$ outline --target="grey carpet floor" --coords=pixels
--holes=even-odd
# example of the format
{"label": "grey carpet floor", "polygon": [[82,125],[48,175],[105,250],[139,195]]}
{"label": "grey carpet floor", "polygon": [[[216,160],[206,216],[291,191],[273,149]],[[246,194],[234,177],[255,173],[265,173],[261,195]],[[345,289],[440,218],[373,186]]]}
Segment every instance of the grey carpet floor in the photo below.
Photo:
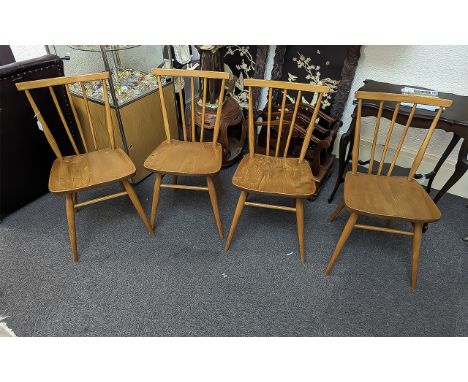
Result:
{"label": "grey carpet floor", "polygon": [[[305,202],[306,264],[299,262],[295,215],[291,213],[246,207],[240,221],[229,253],[223,252],[224,241],[219,240],[207,192],[163,190],[157,216],[156,237],[150,237],[128,199],[122,198],[81,209],[77,215],[79,263],[71,264],[64,197],[48,194],[4,219],[0,226],[0,315],[5,315],[8,326],[19,336],[468,336],[468,245],[461,240],[468,230],[468,212],[465,199],[447,194],[441,201],[442,220],[430,226],[423,240],[417,291],[410,288],[410,268],[411,238],[360,230],[353,232],[329,277],[324,277],[324,269],[347,218],[346,211],[331,225],[326,220],[342,196],[341,189],[332,205],[326,201],[334,182],[330,181],[314,203]],[[223,188],[217,194],[226,237],[239,194],[231,185],[233,167],[221,173]],[[149,177],[135,188],[148,213],[154,177]],[[100,195],[102,191],[91,191],[87,196]],[[186,179],[188,183],[197,184],[202,181]]]}

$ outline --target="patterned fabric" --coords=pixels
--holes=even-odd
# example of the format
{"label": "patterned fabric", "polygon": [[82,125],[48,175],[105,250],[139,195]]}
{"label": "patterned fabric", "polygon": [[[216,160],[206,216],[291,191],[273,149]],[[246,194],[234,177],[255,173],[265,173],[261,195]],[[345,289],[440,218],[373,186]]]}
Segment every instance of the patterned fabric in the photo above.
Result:
{"label": "patterned fabric", "polygon": [[[309,83],[330,86],[331,92],[323,96],[322,111],[329,112],[339,85],[341,78],[344,62],[347,55],[348,46],[287,46],[285,54],[281,80],[292,82],[296,82]],[[307,93],[302,95],[302,102],[315,105],[317,96],[316,94]],[[295,102],[296,92],[291,92],[287,96],[290,102]]]}
{"label": "patterned fabric", "polygon": [[234,83],[231,85],[230,94],[239,104],[241,108],[248,109],[248,93],[247,89],[244,89],[244,79],[253,77],[255,73],[256,65],[257,46],[244,46],[230,45],[225,47],[224,57],[225,69],[227,71],[234,75]]}

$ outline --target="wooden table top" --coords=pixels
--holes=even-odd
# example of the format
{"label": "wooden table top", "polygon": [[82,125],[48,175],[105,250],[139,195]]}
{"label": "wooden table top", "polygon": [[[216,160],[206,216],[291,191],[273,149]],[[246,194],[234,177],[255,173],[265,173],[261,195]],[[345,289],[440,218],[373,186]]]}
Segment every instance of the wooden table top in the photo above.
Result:
{"label": "wooden table top", "polygon": [[[449,99],[453,101],[452,106],[443,111],[440,120],[447,123],[461,125],[468,127],[468,96],[462,96],[450,93],[439,92],[438,94],[439,98]],[[401,89],[405,87],[413,87],[421,89],[428,89],[420,86],[404,85],[381,82],[367,79],[359,90],[360,91],[383,92],[401,94]],[[432,119],[434,115],[434,112],[422,109],[416,109],[415,118],[428,119]],[[363,102],[363,106],[374,107],[378,108],[378,102],[368,101]],[[402,106],[400,110],[401,114],[409,114],[411,108]],[[434,91],[438,89],[430,89]]]}

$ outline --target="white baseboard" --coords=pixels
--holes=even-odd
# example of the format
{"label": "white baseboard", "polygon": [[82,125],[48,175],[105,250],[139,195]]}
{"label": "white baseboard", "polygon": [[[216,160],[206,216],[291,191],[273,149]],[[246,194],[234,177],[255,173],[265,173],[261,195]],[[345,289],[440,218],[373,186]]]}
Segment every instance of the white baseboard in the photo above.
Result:
{"label": "white baseboard", "polygon": [[[449,158],[444,162],[432,184],[432,189],[440,190],[453,173],[455,169],[456,161]],[[468,198],[468,172],[447,192],[464,198]],[[433,170],[439,159],[439,156],[433,154],[427,153],[424,158],[417,172],[417,173],[424,174],[428,173]],[[397,165],[404,167],[410,167],[417,152],[406,147],[403,146],[398,157]],[[360,159],[370,158],[370,153],[372,145],[372,141],[368,140],[363,137],[360,144]],[[391,162],[396,148],[388,146],[386,157],[386,162]],[[338,156],[338,145],[342,132],[339,131],[335,142],[334,154]],[[375,158],[380,158],[383,145],[378,143]],[[422,184],[427,184],[427,180],[423,180]]]}

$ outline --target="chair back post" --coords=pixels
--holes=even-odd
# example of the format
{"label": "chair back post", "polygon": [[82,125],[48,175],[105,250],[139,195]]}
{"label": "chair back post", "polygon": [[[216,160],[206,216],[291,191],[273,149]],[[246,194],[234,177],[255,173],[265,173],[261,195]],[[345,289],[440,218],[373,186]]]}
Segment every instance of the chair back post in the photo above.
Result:
{"label": "chair back post", "polygon": [[416,156],[408,176],[408,180],[412,180],[424,156],[426,150],[428,146],[434,130],[438,122],[442,112],[444,108],[439,107],[438,111],[420,148]]}
{"label": "chair back post", "polygon": [[69,85],[65,85],[65,87],[67,95],[72,111],[82,142],[84,148],[86,153],[88,153],[88,147],[86,142],[81,124],[74,104],[69,87]]}
{"label": "chair back post", "polygon": [[277,142],[275,152],[275,157],[278,157],[279,150],[280,146],[282,130],[284,118],[285,108],[287,96],[287,89],[285,89],[283,93],[283,97],[282,99],[280,117],[278,129]]}
{"label": "chair back post", "polygon": [[253,105],[253,93],[252,88],[253,87],[249,86],[248,95],[248,108],[249,108],[248,112],[249,134],[249,155],[252,159],[255,153],[255,142],[256,132],[254,132],[254,128]]}
{"label": "chair back post", "polygon": [[106,123],[109,137],[109,141],[112,149],[115,149],[115,140],[113,126],[112,122],[110,105],[107,86],[106,80],[102,80],[103,92],[104,99],[105,103],[106,117]]}
{"label": "chair back post", "polygon": [[204,134],[205,116],[206,106],[207,86],[207,79],[205,76],[203,79],[203,88],[202,107],[201,127],[200,134],[200,142],[203,142]]}
{"label": "chair back post", "polygon": [[352,173],[355,174],[357,173],[359,154],[360,131],[361,125],[362,102],[362,99],[358,99],[358,107],[356,123],[354,137],[353,136],[354,141],[352,155]]}
{"label": "chair back post", "polygon": [[222,110],[222,106],[224,102],[225,86],[226,79],[223,79],[221,85],[220,96],[219,94],[217,113],[215,123],[213,138],[213,143],[214,145],[218,141],[220,125]]}
{"label": "chair back post", "polygon": [[269,156],[270,142],[271,126],[272,98],[273,98],[272,93],[273,89],[274,88],[270,87],[268,93],[268,107],[267,126],[267,131],[266,150],[266,156]]}
{"label": "chair back post", "polygon": [[309,146],[313,131],[315,128],[316,121],[318,117],[318,113],[321,106],[322,99],[323,95],[323,91],[322,93],[319,93],[317,101],[315,105],[313,115],[310,122],[308,127],[306,133],[303,143],[299,159],[299,163],[300,163],[304,160],[307,150]]}
{"label": "chair back post", "polygon": [[289,149],[291,139],[294,128],[294,126],[296,119],[300,102],[301,102],[302,91],[299,90],[297,94],[293,115],[290,126],[287,140],[286,145],[284,149],[283,157],[285,158],[287,157],[287,153]]}
{"label": "chair back post", "polygon": [[401,151],[402,146],[405,139],[410,126],[416,110],[417,106],[416,102],[413,106],[406,124],[402,134],[400,138],[399,143],[395,152],[389,169],[387,173],[387,176],[391,176],[394,167],[400,151]]}
{"label": "chair back post", "polygon": [[[380,126],[381,117],[382,115],[384,102],[380,101],[379,105],[379,109],[374,128],[374,133],[372,146],[371,150],[371,154],[368,172],[368,174],[372,174],[372,171],[375,153],[378,136],[378,134]],[[360,122],[360,117],[359,119],[359,124]]]}
{"label": "chair back post", "polygon": [[81,82],[79,82],[81,87],[83,98],[85,103],[85,107],[87,115],[91,133],[93,141],[94,149],[97,150],[97,143],[95,131],[93,124],[93,122],[90,111],[88,98],[87,96],[87,92],[86,88],[85,83]]}
{"label": "chair back post", "polygon": [[179,101],[180,107],[180,111],[182,123],[182,126],[184,141],[187,141],[186,123],[185,118],[185,105],[184,100],[182,94],[182,83],[180,75],[178,78],[177,76],[178,86]]}
{"label": "chair back post", "polygon": [[161,109],[162,111],[164,128],[167,142],[170,143],[171,141],[170,128],[168,120],[167,112],[164,94],[161,78],[161,75],[156,75],[157,79],[158,86],[161,105]]}
{"label": "chair back post", "polygon": [[159,89],[161,89],[160,94],[161,104],[166,135],[168,141],[170,144],[170,128],[168,120],[166,104],[162,89],[161,76],[170,76],[177,80],[180,104],[180,110],[183,127],[184,141],[188,140],[187,135],[185,121],[185,109],[183,103],[181,80],[184,76],[190,78],[191,90],[191,132],[192,142],[196,141],[195,133],[195,94],[194,87],[195,83],[194,78],[203,79],[202,104],[202,111],[200,133],[200,142],[203,142],[203,138],[205,125],[206,112],[207,86],[208,80],[221,80],[222,82],[219,96],[214,129],[213,130],[213,144],[216,144],[218,140],[221,117],[224,100],[226,80],[229,80],[229,73],[225,72],[221,72],[197,70],[177,69],[153,68],[152,73],[157,77]]}
{"label": "chair back post", "polygon": [[387,134],[386,140],[383,149],[377,173],[377,175],[381,175],[381,174],[385,160],[386,155],[389,145],[391,137],[393,132],[396,119],[398,115],[401,102],[397,102],[395,107],[390,125]]}
{"label": "chair back post", "polygon": [[411,109],[394,153],[388,170],[386,176],[391,176],[416,111],[418,105],[438,106],[437,110],[426,135],[414,159],[407,178],[411,182],[423,158],[435,128],[445,107],[450,107],[453,101],[435,97],[417,96],[402,94],[360,91],[355,94],[358,101],[353,151],[352,173],[357,174],[358,163],[362,107],[363,101],[379,101],[379,109],[375,125],[369,165],[368,174],[372,174],[372,170],[381,118],[385,102],[390,102],[395,104],[392,117],[383,147],[380,161],[376,175],[381,177],[386,155],[394,129],[400,110],[402,102],[412,104]]}
{"label": "chair back post", "polygon": [[190,77],[191,83],[191,132],[192,142],[196,142],[195,125],[195,89],[194,91],[195,86],[194,77]]}
{"label": "chair back post", "polygon": [[48,88],[50,94],[55,107],[74,151],[78,156],[79,152],[78,147],[67,123],[57,98],[54,88],[56,86],[64,86],[80,136],[85,151],[88,152],[88,147],[85,140],[81,124],[70,92],[69,85],[74,84],[79,84],[83,92],[83,97],[92,135],[95,151],[97,147],[96,139],[84,83],[94,81],[102,81],[104,95],[103,95],[106,112],[107,125],[110,144],[114,150],[115,145],[110,114],[110,108],[105,81],[110,77],[108,72],[97,73],[77,76],[67,76],[28,81],[17,83],[16,86],[19,91],[24,91],[29,102],[38,120],[42,126],[45,135],[48,142],[58,159],[62,159],[63,157],[59,147],[37,105],[31,93],[32,90],[39,89]]}

